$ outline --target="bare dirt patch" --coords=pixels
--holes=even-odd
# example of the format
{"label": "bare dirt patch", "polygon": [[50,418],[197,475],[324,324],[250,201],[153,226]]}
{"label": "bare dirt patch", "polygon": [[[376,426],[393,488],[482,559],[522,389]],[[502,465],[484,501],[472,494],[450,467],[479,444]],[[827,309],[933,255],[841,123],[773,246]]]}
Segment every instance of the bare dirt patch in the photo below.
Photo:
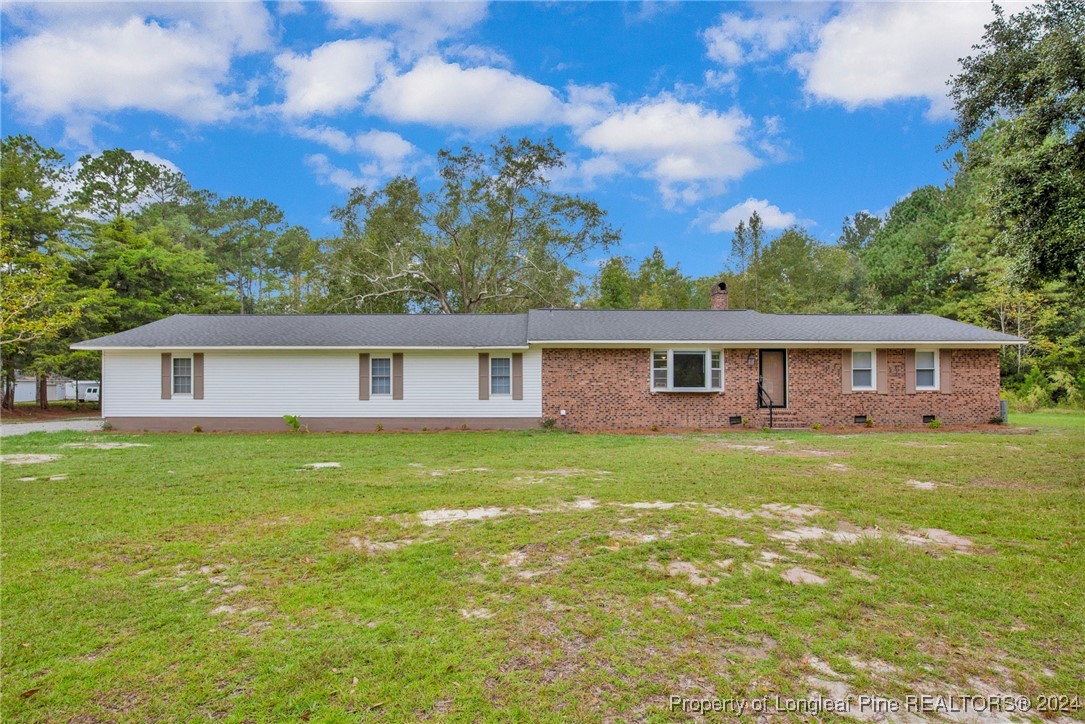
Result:
{"label": "bare dirt patch", "polygon": [[904,481],[904,484],[918,490],[934,490],[940,485],[933,481],[923,481],[912,479]]}
{"label": "bare dirt patch", "polygon": [[443,509],[424,511],[418,514],[420,521],[423,525],[430,526],[465,520],[481,520],[505,515],[508,511],[498,507],[480,507],[467,510],[455,509]]}
{"label": "bare dirt patch", "polygon": [[667,574],[673,577],[686,577],[692,585],[699,586],[706,586],[715,584],[719,579],[702,573],[700,569],[694,564],[684,561],[673,561],[666,567]]}
{"label": "bare dirt patch", "polygon": [[403,546],[412,544],[414,540],[409,538],[395,541],[376,541],[365,539],[355,536],[351,536],[348,541],[349,545],[356,550],[363,551],[372,556],[397,550]]}
{"label": "bare dirt patch", "polygon": [[730,450],[759,453],[769,455],[779,455],[793,457],[803,457],[818,458],[848,456],[854,453],[850,451],[838,450],[825,450],[787,447],[795,442],[787,439],[770,443],[744,443],[714,442],[705,444],[698,449],[703,452],[710,452],[722,450]]}
{"label": "bare dirt patch", "polygon": [[462,617],[469,620],[480,619],[489,619],[493,617],[493,613],[487,608],[479,608],[475,609],[460,609],[460,613]]}
{"label": "bare dirt patch", "polygon": [[923,529],[915,533],[904,531],[900,537],[905,543],[921,546],[935,546],[950,549],[960,553],[969,554],[975,552],[973,541],[944,530],[930,528],[932,529]]}
{"label": "bare dirt patch", "polygon": [[49,454],[8,454],[6,455],[0,455],[0,461],[9,465],[25,465],[52,462],[61,458],[61,455]]}
{"label": "bare dirt patch", "polygon": [[315,462],[313,463],[308,463],[303,465],[303,469],[313,470],[320,469],[333,469],[342,467],[340,462]]}
{"label": "bare dirt patch", "polygon": [[825,579],[802,567],[794,567],[782,573],[781,576],[784,581],[793,585],[822,585],[828,582]]}
{"label": "bare dirt patch", "polygon": [[78,442],[74,443],[67,443],[62,446],[75,449],[89,449],[104,450],[125,449],[139,447],[149,447],[149,445],[144,443],[118,442]]}

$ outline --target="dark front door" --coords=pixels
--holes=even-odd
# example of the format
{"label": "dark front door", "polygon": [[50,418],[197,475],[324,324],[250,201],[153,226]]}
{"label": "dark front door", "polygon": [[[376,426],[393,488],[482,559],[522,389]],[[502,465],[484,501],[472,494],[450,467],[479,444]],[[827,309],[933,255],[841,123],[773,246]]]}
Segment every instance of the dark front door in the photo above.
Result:
{"label": "dark front door", "polygon": [[786,350],[778,349],[762,349],[760,353],[760,379],[763,392],[759,400],[759,407],[786,407],[787,403],[786,366]]}

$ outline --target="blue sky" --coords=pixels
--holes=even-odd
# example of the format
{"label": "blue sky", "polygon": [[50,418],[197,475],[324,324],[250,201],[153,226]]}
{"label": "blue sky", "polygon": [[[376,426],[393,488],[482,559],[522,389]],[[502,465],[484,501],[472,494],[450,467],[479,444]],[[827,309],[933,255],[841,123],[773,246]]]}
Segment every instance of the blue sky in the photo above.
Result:
{"label": "blue sky", "polygon": [[862,210],[879,213],[920,184],[945,182],[947,153],[936,150],[952,122],[944,85],[992,15],[986,2],[756,3],[601,2],[597,3],[221,3],[4,3],[2,133],[29,133],[72,158],[118,146],[181,169],[194,185],[225,194],[269,198],[317,236],[335,233],[327,213],[355,183],[373,186],[403,172],[431,179],[437,149],[490,143],[500,136],[554,137],[570,164],[552,183],[596,200],[623,231],[622,253],[641,258],[657,244],[690,275],[709,274],[723,267],[735,222],[756,208],[772,229],[799,222],[825,241],[835,239],[844,216]]}

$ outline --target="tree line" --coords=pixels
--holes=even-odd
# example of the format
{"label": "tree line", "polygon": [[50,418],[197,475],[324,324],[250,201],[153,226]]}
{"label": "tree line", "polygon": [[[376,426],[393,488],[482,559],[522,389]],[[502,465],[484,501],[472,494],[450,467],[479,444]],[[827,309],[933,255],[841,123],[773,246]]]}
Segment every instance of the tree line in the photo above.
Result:
{"label": "tree line", "polygon": [[[861,211],[845,219],[838,238],[825,242],[798,225],[770,235],[756,213],[735,228],[725,267],[701,278],[687,275],[657,248],[642,261],[608,254],[621,236],[595,201],[552,190],[547,178],[563,164],[563,153],[549,140],[501,140],[488,149],[443,150],[438,154],[435,181],[401,176],[375,189],[356,188],[332,214],[339,231],[317,240],[304,227],[290,224],[275,203],[196,189],[177,171],[117,148],[67,164],[62,154],[25,135],[4,138],[0,163],[0,338],[4,405],[11,406],[15,370],[96,380],[101,370],[97,354],[68,350],[71,342],[115,333],[177,313],[325,313],[370,312],[462,313],[515,312],[535,307],[708,308],[711,283],[728,280],[732,307],[768,312],[933,313],[1030,338],[1029,347],[1003,352],[1004,383],[1028,405],[1060,400],[1080,404],[1085,390],[1085,136],[1085,16],[1081,0],[1052,0],[1007,18],[1000,10],[950,86],[959,118],[946,143],[958,147],[950,183],[918,188],[880,217]],[[592,276],[578,271],[602,259]]]}

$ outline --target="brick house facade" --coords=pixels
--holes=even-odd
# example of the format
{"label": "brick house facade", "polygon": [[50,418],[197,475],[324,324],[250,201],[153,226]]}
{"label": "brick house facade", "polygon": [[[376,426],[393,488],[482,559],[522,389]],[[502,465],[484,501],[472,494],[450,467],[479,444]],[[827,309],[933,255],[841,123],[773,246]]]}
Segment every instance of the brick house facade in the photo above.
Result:
{"label": "brick house facade", "polygon": [[[544,348],[543,353],[543,416],[555,419],[562,428],[586,430],[713,429],[729,426],[730,417],[739,416],[758,428],[768,422],[767,410],[758,406],[757,393],[759,350],[751,348],[723,349],[723,390],[719,392],[660,392],[651,390],[651,348]],[[986,422],[999,413],[999,365],[997,349],[948,349],[949,369],[940,371],[943,378],[952,377],[951,391],[908,391],[905,349],[885,348],[885,388],[877,391],[844,391],[845,348],[814,349],[800,348],[787,350],[787,406],[774,410],[776,417],[805,427],[815,423],[824,425],[853,424],[856,416],[867,416],[881,425],[919,425],[927,415],[949,424],[970,424]]]}
{"label": "brick house facade", "polygon": [[521,314],[433,315],[179,315],[73,347],[103,352],[103,413],[117,430],[284,430],[284,415],[315,431],[530,428],[552,418],[562,428],[583,430],[726,429],[738,422],[761,428],[771,420],[774,427],[855,425],[856,418],[873,419],[877,425],[920,425],[929,417],[948,424],[983,424],[999,413],[999,348],[1026,340],[932,315],[874,315],[772,314],[728,309],[725,283],[713,287],[713,310],[604,310],[540,309]]}

